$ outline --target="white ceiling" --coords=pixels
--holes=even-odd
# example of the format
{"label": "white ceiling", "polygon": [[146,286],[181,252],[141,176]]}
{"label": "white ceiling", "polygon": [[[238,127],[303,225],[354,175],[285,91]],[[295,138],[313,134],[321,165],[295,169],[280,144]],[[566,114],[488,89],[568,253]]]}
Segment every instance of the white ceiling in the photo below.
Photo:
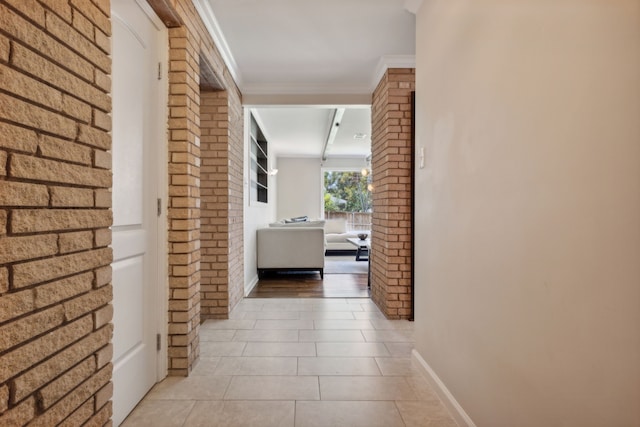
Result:
{"label": "white ceiling", "polygon": [[[270,144],[270,151],[280,157],[320,157],[323,153],[323,149],[328,140],[335,108],[323,107],[266,107],[253,110],[264,134]],[[371,153],[371,107],[346,107],[335,136],[327,146],[325,154],[326,158],[339,157],[347,157],[364,159]],[[356,134],[364,134],[363,140],[354,138]]]}
{"label": "white ceiling", "polygon": [[[366,156],[370,151],[370,108],[361,108],[370,102],[370,97],[386,67],[412,67],[415,53],[415,17],[413,13],[417,0],[194,0],[195,5],[212,35],[243,95],[244,100],[255,107],[262,128],[274,151],[281,156],[320,156],[330,128],[334,107],[347,107],[334,142],[329,148],[326,156]],[[357,133],[366,133],[365,141],[352,138]],[[282,101],[284,95],[289,95],[292,100]],[[322,100],[318,106],[313,98]]]}

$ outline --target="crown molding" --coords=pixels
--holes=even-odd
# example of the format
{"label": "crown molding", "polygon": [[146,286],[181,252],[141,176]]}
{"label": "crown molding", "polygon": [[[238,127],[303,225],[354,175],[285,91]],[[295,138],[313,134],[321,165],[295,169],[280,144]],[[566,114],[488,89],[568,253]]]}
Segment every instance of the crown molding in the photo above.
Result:
{"label": "crown molding", "polygon": [[289,95],[303,95],[326,94],[349,95],[354,95],[370,93],[369,85],[330,84],[301,83],[289,84],[245,84],[242,88],[245,95],[270,95],[274,94]]}
{"label": "crown molding", "polygon": [[390,68],[415,68],[416,64],[415,55],[386,55],[381,57],[376,67],[369,89],[370,93],[374,92],[386,72]]}
{"label": "crown molding", "polygon": [[415,15],[416,15],[421,6],[423,2],[423,0],[405,0],[404,7],[407,11]]}
{"label": "crown molding", "polygon": [[215,44],[218,49],[223,60],[236,84],[240,88],[242,88],[242,80],[240,71],[217,20],[208,0],[192,0],[193,3],[205,26],[211,35]]}
{"label": "crown molding", "polygon": [[344,106],[350,108],[361,108],[370,107],[372,100],[372,92],[368,91],[367,93],[355,94],[338,94],[324,93],[302,94],[289,94],[285,95],[278,93],[272,93],[260,95],[243,93],[242,101],[244,106],[251,107],[266,107],[283,106],[333,108],[337,106]]}

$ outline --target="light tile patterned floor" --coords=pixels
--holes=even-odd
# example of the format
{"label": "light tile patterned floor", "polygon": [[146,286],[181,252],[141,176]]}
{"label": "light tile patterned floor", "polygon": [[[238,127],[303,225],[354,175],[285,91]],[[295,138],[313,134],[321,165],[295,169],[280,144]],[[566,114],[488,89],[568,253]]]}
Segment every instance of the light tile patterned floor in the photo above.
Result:
{"label": "light tile patterned floor", "polygon": [[123,427],[153,426],[260,427],[376,427],[457,427],[454,422],[427,382],[413,365],[410,356],[413,345],[413,322],[387,320],[369,299],[252,299],[244,299],[233,312],[230,320],[208,320],[201,327],[201,359],[189,378],[170,377],[155,386],[124,422]]}

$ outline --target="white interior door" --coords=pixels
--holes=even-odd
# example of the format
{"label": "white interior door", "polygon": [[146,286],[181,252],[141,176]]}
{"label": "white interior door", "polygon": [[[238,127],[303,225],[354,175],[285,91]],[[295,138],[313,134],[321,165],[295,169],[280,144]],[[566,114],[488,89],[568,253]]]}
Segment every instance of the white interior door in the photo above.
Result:
{"label": "white interior door", "polygon": [[112,36],[113,158],[113,240],[114,260],[113,264],[114,314],[114,398],[114,425],[119,425],[157,380],[159,354],[156,347],[159,312],[157,301],[161,288],[162,278],[158,274],[158,222],[156,201],[158,197],[158,150],[164,149],[163,141],[164,133],[162,115],[162,90],[157,75],[162,49],[167,49],[163,42],[163,28],[155,23],[153,13],[145,3],[132,0],[112,0]]}

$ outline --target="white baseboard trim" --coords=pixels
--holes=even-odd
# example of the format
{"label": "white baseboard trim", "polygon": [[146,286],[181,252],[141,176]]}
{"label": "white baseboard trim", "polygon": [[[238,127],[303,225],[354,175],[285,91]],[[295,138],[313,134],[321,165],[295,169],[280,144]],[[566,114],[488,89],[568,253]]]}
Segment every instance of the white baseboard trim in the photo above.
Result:
{"label": "white baseboard trim", "polygon": [[417,351],[418,350],[412,349],[412,356],[415,360],[421,369],[422,374],[426,377],[427,381],[430,383],[453,417],[458,425],[466,427],[476,427],[476,425],[444,384],[433,370]]}
{"label": "white baseboard trim", "polygon": [[259,280],[258,276],[257,275],[253,277],[253,278],[247,287],[246,285],[245,288],[244,296],[247,297],[257,284]]}

